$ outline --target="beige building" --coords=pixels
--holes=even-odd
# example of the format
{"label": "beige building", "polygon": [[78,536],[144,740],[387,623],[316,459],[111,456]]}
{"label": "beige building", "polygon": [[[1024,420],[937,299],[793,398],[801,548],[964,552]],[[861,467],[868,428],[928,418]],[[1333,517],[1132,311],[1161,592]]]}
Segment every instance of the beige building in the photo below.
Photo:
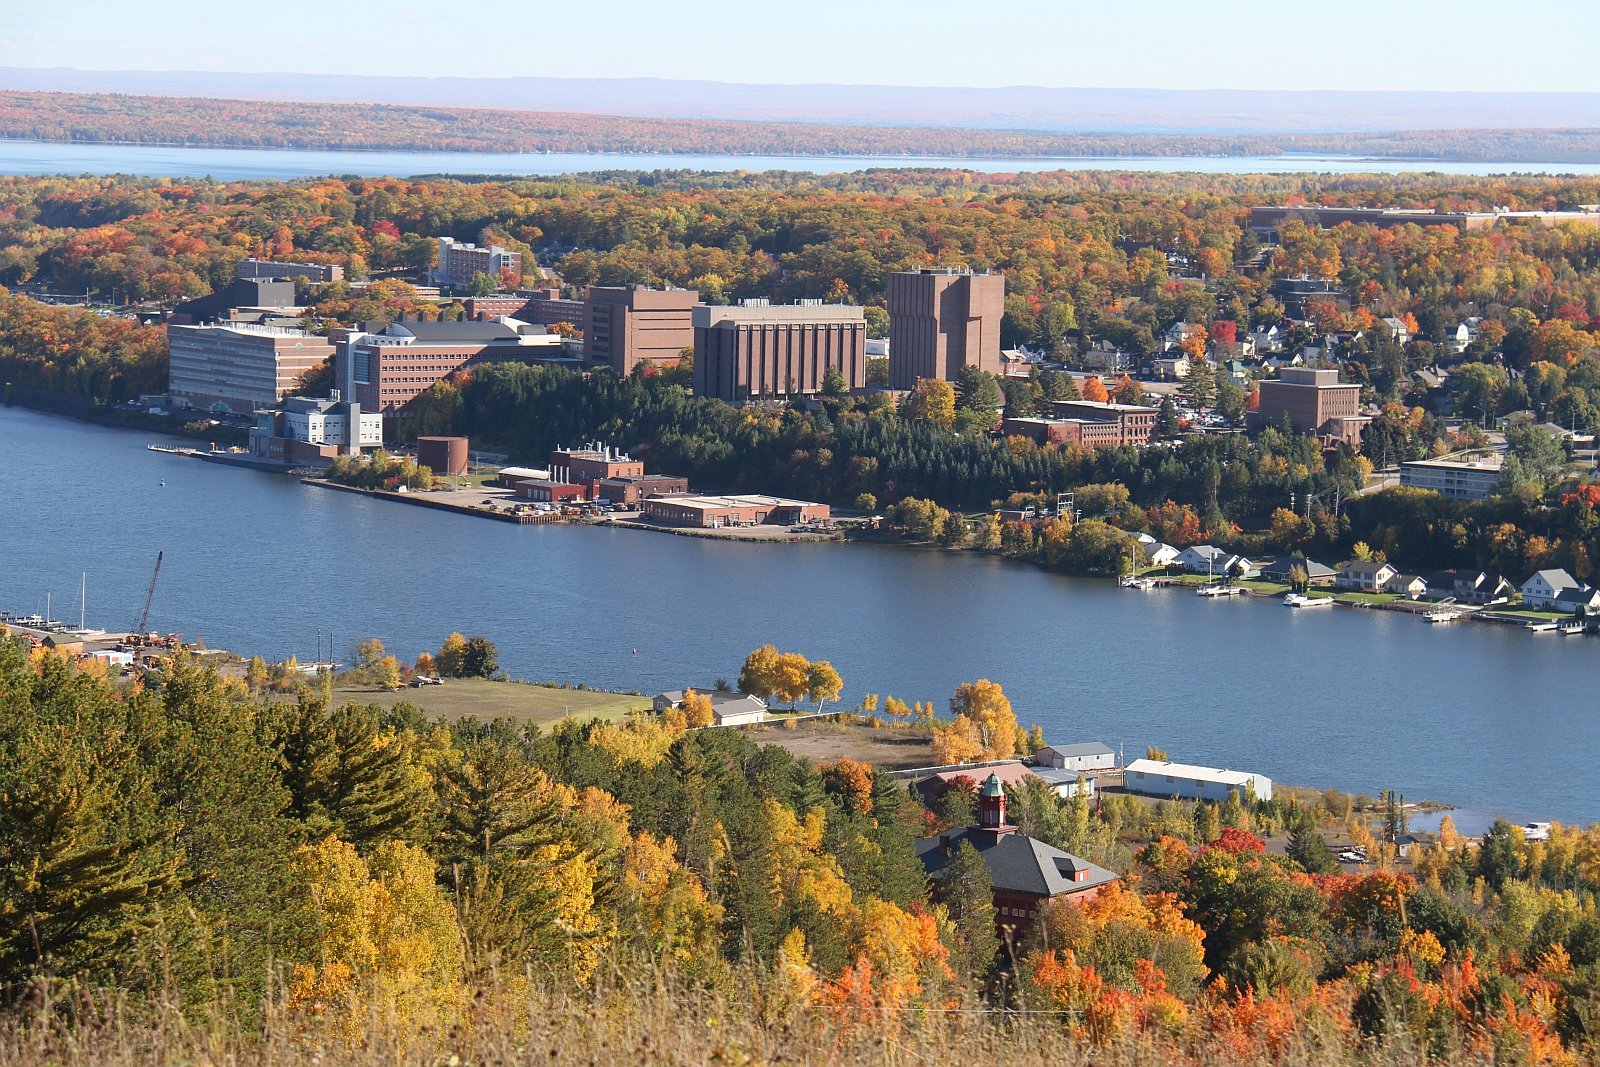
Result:
{"label": "beige building", "polygon": [[296,390],[303,375],[334,355],[334,346],[325,338],[298,329],[250,324],[229,324],[212,326],[168,325],[167,331],[169,346],[169,390],[174,404],[210,411],[224,409],[241,415],[277,407],[281,398]]}
{"label": "beige building", "polygon": [[977,274],[952,268],[932,268],[914,272],[896,272],[889,275],[888,296],[890,319],[890,387],[897,390],[911,390],[922,377],[953,381],[965,365],[998,375],[1002,372],[1000,331],[1004,308],[1005,286],[1003,274]]}
{"label": "beige building", "polygon": [[782,396],[818,393],[830,368],[839,370],[848,388],[864,388],[866,367],[864,310],[859,306],[831,305],[812,300],[789,305],[771,305],[764,301],[746,301],[735,307],[698,305],[691,314],[694,330],[694,392],[736,402],[754,396]]}

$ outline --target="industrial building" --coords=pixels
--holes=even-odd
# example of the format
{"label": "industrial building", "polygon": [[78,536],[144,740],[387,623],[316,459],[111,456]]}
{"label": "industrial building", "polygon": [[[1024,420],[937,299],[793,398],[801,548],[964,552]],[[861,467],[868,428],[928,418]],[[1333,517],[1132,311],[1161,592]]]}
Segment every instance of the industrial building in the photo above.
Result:
{"label": "industrial building", "polygon": [[1001,374],[1000,331],[1004,310],[1005,284],[1003,275],[971,272],[953,268],[931,268],[913,272],[891,272],[888,283],[888,303],[890,316],[889,385],[894,390],[912,390],[919,379],[930,378],[953,381],[966,365],[997,375]]}
{"label": "industrial building", "polygon": [[669,525],[707,529],[768,524],[784,525],[829,520],[832,513],[829,505],[760,495],[702,496],[682,495],[650,498],[641,502],[641,511],[645,518]]}
{"label": "industrial building", "polygon": [[1098,742],[1066,745],[1054,745],[1035,751],[1032,757],[1036,765],[1076,772],[1108,770],[1116,766],[1115,752],[1107,745]]}
{"label": "industrial building", "polygon": [[219,413],[254,414],[255,410],[276,408],[281,398],[297,389],[303,376],[334,354],[334,347],[326,338],[298,329],[241,323],[205,325],[168,324],[169,390],[173,405]]}
{"label": "industrial building", "polygon": [[800,395],[820,392],[829,369],[839,371],[847,389],[864,388],[866,379],[866,326],[862,307],[824,304],[819,300],[807,300],[788,305],[772,305],[764,300],[748,300],[736,306],[696,306],[692,311],[694,358],[694,393],[734,402],[750,398]]}
{"label": "industrial building", "polygon": [[618,376],[626,376],[642,363],[673,363],[694,346],[694,328],[690,311],[700,302],[697,290],[657,290],[638,284],[623,287],[590,287],[584,305],[583,329],[585,358],[589,363],[609,365]]}
{"label": "industrial building", "polygon": [[468,438],[459,436],[418,436],[416,445],[418,465],[428,467],[435,475],[452,477],[461,476],[468,473],[470,451]]}
{"label": "industrial building", "polygon": [[1140,758],[1130,762],[1126,770],[1125,788],[1132,793],[1158,797],[1225,801],[1231,793],[1237,793],[1242,800],[1249,791],[1258,800],[1270,800],[1272,796],[1272,781],[1263,775],[1248,772],[1220,769]]}

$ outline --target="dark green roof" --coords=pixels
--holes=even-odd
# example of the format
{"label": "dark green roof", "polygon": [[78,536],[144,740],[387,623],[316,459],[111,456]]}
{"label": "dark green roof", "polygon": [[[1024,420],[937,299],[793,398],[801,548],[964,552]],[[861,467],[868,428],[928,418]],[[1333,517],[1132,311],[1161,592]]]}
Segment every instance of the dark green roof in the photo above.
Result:
{"label": "dark green roof", "polygon": [[1005,795],[1003,787],[997,775],[992,772],[982,786],[979,795],[982,797],[999,797]]}

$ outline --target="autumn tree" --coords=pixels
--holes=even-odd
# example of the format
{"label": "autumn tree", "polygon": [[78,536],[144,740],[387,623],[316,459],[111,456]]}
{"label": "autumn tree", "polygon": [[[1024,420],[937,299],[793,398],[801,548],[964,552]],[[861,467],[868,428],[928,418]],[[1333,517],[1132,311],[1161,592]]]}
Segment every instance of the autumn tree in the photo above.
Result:
{"label": "autumn tree", "polygon": [[1091,375],[1082,380],[1080,387],[1081,398],[1086,401],[1098,403],[1105,403],[1109,401],[1109,393],[1100,377],[1096,375]]}
{"label": "autumn tree", "polygon": [[706,695],[691,688],[684,691],[681,709],[685,716],[686,727],[699,728],[710,726],[715,722],[714,708],[711,699]]}
{"label": "autumn tree", "polygon": [[806,695],[817,702],[817,711],[821,711],[824,704],[829,701],[837,701],[842,691],[842,679],[831,663],[825,660],[808,662],[806,674]]}
{"label": "autumn tree", "polygon": [[1008,759],[1015,753],[1018,723],[1010,703],[999,684],[981,678],[978,682],[964,683],[957,688],[950,701],[950,710],[957,719],[966,718],[976,726],[983,743],[982,760]]}
{"label": "autumn tree", "polygon": [[956,394],[950,383],[939,379],[924,378],[918,380],[907,402],[907,414],[912,420],[927,422],[941,429],[949,429],[954,425],[956,414]]}

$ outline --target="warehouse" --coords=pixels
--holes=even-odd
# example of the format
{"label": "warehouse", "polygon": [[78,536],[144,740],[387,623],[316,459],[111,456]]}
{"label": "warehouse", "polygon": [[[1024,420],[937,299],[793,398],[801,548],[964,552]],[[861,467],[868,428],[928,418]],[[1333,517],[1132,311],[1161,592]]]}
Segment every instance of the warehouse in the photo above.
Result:
{"label": "warehouse", "polygon": [[1126,770],[1126,788],[1129,792],[1164,798],[1174,797],[1218,801],[1226,800],[1230,792],[1237,792],[1242,800],[1250,789],[1257,800],[1270,800],[1272,796],[1272,780],[1260,774],[1180,764],[1143,758],[1131,761]]}
{"label": "warehouse", "polygon": [[831,515],[830,508],[824,504],[757,495],[704,496],[673,495],[641,500],[642,515],[648,519],[676,526],[706,529],[767,524],[783,525],[828,520]]}

